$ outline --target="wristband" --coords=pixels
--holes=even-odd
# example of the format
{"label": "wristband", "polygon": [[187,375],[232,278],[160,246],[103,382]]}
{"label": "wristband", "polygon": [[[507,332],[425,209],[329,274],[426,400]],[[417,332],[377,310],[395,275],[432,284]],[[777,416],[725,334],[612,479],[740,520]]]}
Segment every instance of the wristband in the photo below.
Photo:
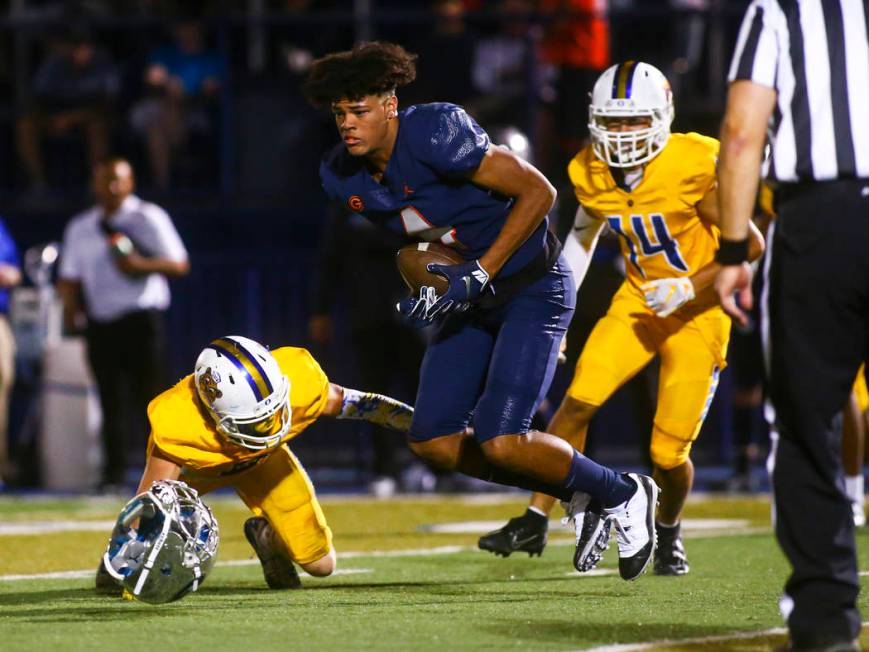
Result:
{"label": "wristband", "polygon": [[719,241],[719,248],[715,257],[716,262],[722,265],[738,265],[744,262],[748,259],[748,237],[741,240],[731,240],[721,237]]}

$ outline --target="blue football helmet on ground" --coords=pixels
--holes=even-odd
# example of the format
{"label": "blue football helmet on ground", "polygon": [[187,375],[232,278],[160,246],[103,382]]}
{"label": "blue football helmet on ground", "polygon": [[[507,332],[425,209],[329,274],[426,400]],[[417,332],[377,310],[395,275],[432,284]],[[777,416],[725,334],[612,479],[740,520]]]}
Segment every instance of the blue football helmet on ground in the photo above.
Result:
{"label": "blue football helmet on ground", "polygon": [[215,562],[219,538],[218,524],[210,509],[202,502],[196,491],[181,481],[164,480],[154,482],[149,490],[132,498],[120,512],[103,560],[106,571],[128,590],[136,599],[153,604],[172,602],[199,588]]}

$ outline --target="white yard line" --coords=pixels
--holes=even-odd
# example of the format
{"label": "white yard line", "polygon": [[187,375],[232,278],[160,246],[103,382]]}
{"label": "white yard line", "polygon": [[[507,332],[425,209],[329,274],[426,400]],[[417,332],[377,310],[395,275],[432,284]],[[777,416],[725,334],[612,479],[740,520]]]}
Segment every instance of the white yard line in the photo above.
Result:
{"label": "white yard line", "polygon": [[584,649],[584,652],[633,652],[647,650],[652,650],[662,647],[677,645],[681,646],[688,645],[695,645],[700,646],[705,644],[758,638],[786,633],[786,628],[779,627],[760,631],[742,632],[735,632],[730,634],[682,639],[664,639],[641,643],[613,644]]}
{"label": "white yard line", "polygon": [[[711,643],[724,643],[729,641],[748,640],[770,636],[786,634],[788,630],[784,627],[778,627],[765,630],[736,632],[728,634],[681,639],[664,639],[639,643],[617,644],[598,646],[591,648],[584,648],[581,652],[637,652],[647,650],[653,650],[670,646],[678,646],[693,645],[700,646]],[[869,620],[862,623],[864,627],[869,626]]]}
{"label": "white yard line", "polygon": [[[338,553],[338,560],[360,558],[392,558],[422,556],[445,555],[479,550],[474,546],[451,545],[438,547],[401,550],[346,551]],[[32,574],[22,574],[0,575],[0,581],[11,581],[49,579],[79,579],[93,576],[94,569],[79,570]],[[260,563],[255,559],[242,559],[222,561],[218,562],[217,566],[239,566],[254,565]],[[599,569],[583,574],[571,572],[566,575],[581,577],[592,577],[613,574],[615,570]],[[370,569],[339,569],[334,574],[349,574],[374,572]],[[550,545],[573,545],[572,541],[550,542]]]}
{"label": "white yard line", "polygon": [[[471,546],[443,546],[439,547],[385,551],[381,550],[367,551],[351,551],[338,553],[339,560],[357,558],[409,557],[417,556],[443,555],[476,550],[478,548]],[[79,570],[32,574],[22,574],[0,575],[0,581],[36,580],[41,579],[78,579],[94,575],[94,568],[85,570]],[[235,566],[254,565],[260,562],[255,559],[218,561],[218,566]],[[334,574],[349,574],[367,572],[374,572],[370,569],[337,569]]]}
{"label": "white yard line", "polygon": [[581,573],[575,570],[565,573],[564,576],[575,577],[598,577],[618,574],[616,569],[594,569],[592,570]]}
{"label": "white yard line", "polygon": [[115,520],[75,521],[55,521],[39,520],[41,521],[0,522],[0,536],[12,536],[35,535],[62,532],[85,531],[103,531],[110,533],[115,524]]}
{"label": "white yard line", "polygon": [[[0,581],[15,581],[49,579],[86,579],[94,576],[95,569],[88,569],[86,570],[79,570],[34,574],[0,575]],[[347,575],[373,573],[373,569],[363,568],[346,568],[334,570],[333,575]],[[254,565],[260,563],[255,559],[247,559],[245,560],[232,560],[224,562],[218,562],[217,566],[241,566]],[[300,571],[300,576],[309,576],[306,572]]]}

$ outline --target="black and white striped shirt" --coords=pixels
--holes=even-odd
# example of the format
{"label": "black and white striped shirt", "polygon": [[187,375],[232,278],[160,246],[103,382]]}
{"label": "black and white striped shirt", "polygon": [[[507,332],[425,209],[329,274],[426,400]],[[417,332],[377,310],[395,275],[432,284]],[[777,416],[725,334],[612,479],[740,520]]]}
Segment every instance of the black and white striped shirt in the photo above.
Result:
{"label": "black and white striped shirt", "polygon": [[777,102],[770,124],[771,153],[764,165],[764,174],[769,179],[782,182],[817,181],[850,178],[869,178],[869,27],[869,0],[753,0],[742,24],[728,77],[729,81],[748,80],[777,90]]}

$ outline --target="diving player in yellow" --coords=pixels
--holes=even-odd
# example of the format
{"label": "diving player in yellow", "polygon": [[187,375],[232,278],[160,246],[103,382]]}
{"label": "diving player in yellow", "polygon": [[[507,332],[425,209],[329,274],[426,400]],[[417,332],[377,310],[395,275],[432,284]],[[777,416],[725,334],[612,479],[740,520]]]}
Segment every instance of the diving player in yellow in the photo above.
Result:
{"label": "diving player in yellow", "polygon": [[[599,233],[607,225],[619,238],[627,276],[606,314],[595,326],[578,361],[574,378],[547,431],[562,436],[582,452],[589,422],[602,404],[658,354],[661,359],[658,398],[651,440],[654,479],[662,489],[656,523],[659,540],[653,568],[657,575],[682,575],[689,571],[680,532],[682,508],[693,483],[693,467],[689,454],[717,387],[719,373],[725,366],[730,320],[719,306],[711,285],[719,265],[713,261],[718,245],[716,186],[717,140],[694,133],[669,133],[674,113],[670,87],[664,75],[651,65],[631,61],[610,67],[598,78],[591,96],[589,128],[592,142],[569,163],[568,170],[579,204],[574,227],[565,248],[579,287],[589,264]],[[528,512],[480,539],[479,547],[505,556],[518,549],[539,554],[546,543],[547,518],[555,499],[534,493]],[[593,532],[593,518],[578,543],[576,565],[579,570],[590,570],[601,556],[610,525]],[[757,229],[752,230],[751,259],[763,253],[763,238]],[[631,537],[614,522],[617,536]]]}
{"label": "diving player in yellow", "polygon": [[[225,486],[232,486],[255,516],[247,520],[243,530],[262,563],[266,581],[271,589],[297,588],[300,584],[293,562],[313,576],[329,576],[337,564],[330,531],[306,472],[287,444],[321,416],[365,420],[406,433],[410,426],[413,408],[387,397],[343,388],[331,382],[307,350],[289,346],[270,351],[255,341],[239,336],[227,336],[212,341],[199,355],[193,373],[152,400],[147,410],[151,426],[146,465],[137,493],[145,492],[155,480],[183,480],[201,494]],[[110,594],[114,587],[103,567],[97,577],[97,589]]]}

